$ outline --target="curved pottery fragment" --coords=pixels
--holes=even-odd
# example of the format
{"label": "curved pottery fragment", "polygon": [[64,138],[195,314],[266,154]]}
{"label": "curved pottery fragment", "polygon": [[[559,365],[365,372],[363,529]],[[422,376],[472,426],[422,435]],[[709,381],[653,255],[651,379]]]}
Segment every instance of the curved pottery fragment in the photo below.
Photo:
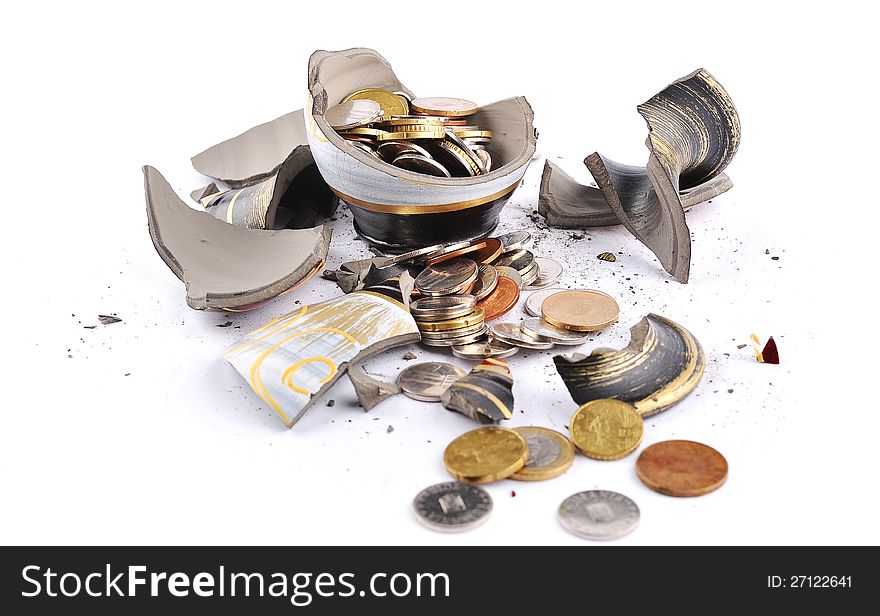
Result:
{"label": "curved pottery fragment", "polygon": [[324,112],[355,90],[372,87],[412,94],[397,78],[388,62],[373,49],[356,48],[337,52],[317,51],[310,57],[308,82],[307,133],[311,151],[324,178],[336,194],[351,207],[358,232],[365,240],[389,252],[451,241],[473,239],[488,235],[495,227],[501,210],[522,178],[535,151],[536,138],[531,107],[524,97],[511,98],[484,106],[470,118],[473,123],[494,133],[490,149],[494,167],[488,174],[465,178],[442,178],[416,173],[384,163],[359,149],[338,135],[324,119]]}
{"label": "curved pottery fragment", "polygon": [[194,309],[218,308],[232,310],[248,309],[257,303],[274,297],[294,287],[322,269],[329,246],[331,234],[329,228],[321,227],[306,229],[273,231],[249,230],[224,223],[210,215],[190,208],[177,195],[161,174],[154,167],[144,166],[147,217],[150,235],[154,246],[165,263],[186,285],[186,302]]}
{"label": "curved pottery fragment", "polygon": [[261,124],[210,148],[192,157],[191,161],[195,170],[204,175],[221,181],[233,188],[239,188],[257,183],[274,175],[298,146],[308,150],[303,108],[299,109],[268,122]]}
{"label": "curved pottery fragment", "polygon": [[274,319],[240,339],[222,354],[236,369],[255,391],[281,418],[289,428],[300,419],[312,403],[326,391],[346,370],[349,365],[392,347],[418,341],[420,337],[417,325],[403,304],[379,293],[364,290],[355,292],[302,308],[283,317]]}
{"label": "curved pottery fragment", "polygon": [[725,192],[733,185],[723,171],[736,154],[741,134],[739,117],[730,96],[712,75],[703,69],[699,69],[673,83],[637,108],[650,129],[647,143],[649,155],[647,167],[622,165],[593,152],[584,161],[599,187],[595,189],[580,185],[553,165],[545,166],[538,207],[550,224],[598,226],[608,224],[610,219],[596,200],[596,190],[603,196],[609,209],[619,221],[657,256],[665,270],[682,282],[688,281],[691,257],[691,238],[684,214],[685,209]]}
{"label": "curved pottery fragment", "polygon": [[[609,226],[622,224],[617,214],[609,205],[599,188],[580,184],[558,166],[549,161],[545,161],[538,201],[538,213],[546,218],[548,225],[561,228],[575,228]],[[695,206],[731,189],[732,183],[726,174],[722,173],[711,181],[680,193],[682,207],[686,213]]]}
{"label": "curved pottery fragment", "polygon": [[497,424],[502,420],[511,418],[514,405],[514,399],[512,390],[513,380],[507,363],[496,359],[487,359],[472,369],[470,373],[455,381],[441,396],[441,402],[444,408],[461,413],[482,424]]}
{"label": "curved pottery fragment", "polygon": [[594,350],[588,357],[578,353],[572,357],[554,356],[554,362],[558,371],[575,402],[581,404],[599,399],[612,398],[633,404],[640,414],[645,417],[664,411],[687,396],[701,380],[705,367],[705,357],[702,347],[690,332],[675,322],[655,314],[649,314],[631,328],[631,341],[626,348],[619,350],[602,348]]}

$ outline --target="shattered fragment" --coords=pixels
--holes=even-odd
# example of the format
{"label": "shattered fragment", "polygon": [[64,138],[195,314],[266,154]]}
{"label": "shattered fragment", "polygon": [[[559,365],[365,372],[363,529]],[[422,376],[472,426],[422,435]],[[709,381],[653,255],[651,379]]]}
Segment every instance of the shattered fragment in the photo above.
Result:
{"label": "shattered fragment", "polygon": [[223,223],[207,213],[197,211],[187,206],[156,169],[146,166],[144,170],[147,212],[150,236],[158,253],[175,275],[186,284],[186,302],[194,309],[218,308],[233,310],[244,310],[291,289],[322,269],[330,241],[329,227],[274,231],[250,230]]}
{"label": "shattered fragment", "polygon": [[647,167],[622,165],[593,152],[584,161],[599,187],[595,189],[581,185],[549,163],[545,167],[538,207],[550,224],[561,226],[580,226],[609,224],[596,198],[599,193],[618,220],[656,255],[665,269],[682,283],[688,281],[691,255],[691,237],[683,214],[687,208],[724,192],[733,186],[723,171],[734,157],[740,141],[740,120],[730,96],[711,74],[702,68],[672,83],[637,109],[647,122],[649,155]]}
{"label": "shattered fragment", "polygon": [[211,147],[190,159],[196,171],[204,175],[221,181],[233,188],[239,188],[257,183],[274,175],[285,161],[299,148],[308,149],[303,109],[300,109],[250,129],[242,134]]}
{"label": "shattered fragment", "polygon": [[468,374],[452,383],[441,396],[441,403],[446,409],[459,412],[482,424],[498,423],[503,419],[511,419],[514,402],[512,388],[513,380],[507,363],[490,357],[477,366]]}
{"label": "shattered fragment", "polygon": [[110,315],[98,315],[98,318],[101,324],[106,325],[115,323],[122,322],[122,319],[116,316]]}
{"label": "shattered fragment", "polygon": [[616,256],[612,253],[608,252],[604,252],[597,255],[597,259],[609,262],[616,262]]}
{"label": "shattered fragment", "polygon": [[368,411],[383,401],[390,397],[400,393],[400,389],[395,383],[387,383],[369,376],[360,365],[350,365],[348,369],[348,376],[356,392],[359,402],[364,410]]}
{"label": "shattered fragment", "polygon": [[302,308],[283,317],[274,319],[243,337],[224,352],[224,358],[229,361],[262,399],[277,412],[289,428],[300,419],[312,403],[320,397],[346,370],[349,365],[390,348],[418,341],[420,337],[415,321],[399,301],[371,290],[355,292]]}
{"label": "shattered fragment", "polygon": [[595,350],[588,356],[579,354],[569,357],[559,355],[554,357],[556,368],[575,402],[582,404],[598,399],[611,398],[633,404],[641,415],[645,417],[664,411],[688,395],[701,380],[705,367],[705,357],[702,347],[690,332],[675,322],[655,314],[649,314],[630,329],[631,340],[628,346],[620,350],[601,348]]}
{"label": "shattered fragment", "polygon": [[408,361],[412,360],[417,359],[416,355],[410,351],[405,354],[404,353],[403,359]]}
{"label": "shattered fragment", "polygon": [[779,364],[779,359],[778,350],[774,339],[771,335],[762,349],[761,347],[761,341],[754,332],[750,337],[753,344],[753,349],[757,361],[761,363],[775,364]]}

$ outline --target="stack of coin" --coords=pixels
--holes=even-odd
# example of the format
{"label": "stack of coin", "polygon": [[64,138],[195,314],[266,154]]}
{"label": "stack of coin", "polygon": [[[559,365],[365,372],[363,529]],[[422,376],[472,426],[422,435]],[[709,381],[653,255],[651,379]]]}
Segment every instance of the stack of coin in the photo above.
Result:
{"label": "stack of coin", "polygon": [[389,164],[418,173],[440,177],[470,177],[487,174],[492,168],[492,157],[487,148],[492,138],[492,132],[472,123],[471,117],[480,110],[476,103],[463,99],[444,97],[409,98],[405,92],[393,92],[378,88],[365,88],[349,94],[339,104],[329,108],[324,117],[333,129],[355,147]]}

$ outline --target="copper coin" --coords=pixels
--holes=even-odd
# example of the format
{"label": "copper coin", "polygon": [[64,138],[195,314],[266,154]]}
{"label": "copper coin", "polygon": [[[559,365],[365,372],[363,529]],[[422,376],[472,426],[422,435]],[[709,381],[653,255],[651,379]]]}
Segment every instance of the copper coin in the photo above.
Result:
{"label": "copper coin", "polygon": [[477,240],[467,246],[441,254],[434,256],[430,256],[426,261],[429,266],[438,263],[450,260],[454,258],[466,255],[472,260],[478,263],[482,263],[473,257],[475,256],[469,253],[475,253],[481,250],[487,246],[487,240]]}
{"label": "copper coin", "polygon": [[485,246],[472,254],[467,256],[479,264],[488,264],[494,261],[503,251],[503,246],[500,240],[493,238],[483,240],[484,245]]}
{"label": "copper coin", "polygon": [[519,289],[513,280],[504,276],[499,276],[497,282],[495,290],[489,296],[477,303],[477,306],[483,308],[484,312],[484,320],[489,321],[497,318],[508,312],[515,306],[519,299]]}
{"label": "copper coin", "polygon": [[727,480],[728,464],[726,460],[718,451],[704,444],[685,440],[671,440],[657,443],[646,448],[639,457],[636,464],[637,473],[642,482],[653,490],[662,494],[678,497],[690,497],[704,495],[717,489]]}
{"label": "copper coin", "polygon": [[587,290],[570,290],[553,294],[546,298],[541,305],[542,316],[549,323],[554,326],[575,331],[595,331],[603,329],[616,321],[619,315],[619,307],[615,299],[599,291]]}
{"label": "copper coin", "polygon": [[420,114],[436,115],[447,117],[460,117],[472,115],[478,111],[479,107],[473,102],[465,99],[449,97],[420,97],[414,99],[411,103],[412,110]]}

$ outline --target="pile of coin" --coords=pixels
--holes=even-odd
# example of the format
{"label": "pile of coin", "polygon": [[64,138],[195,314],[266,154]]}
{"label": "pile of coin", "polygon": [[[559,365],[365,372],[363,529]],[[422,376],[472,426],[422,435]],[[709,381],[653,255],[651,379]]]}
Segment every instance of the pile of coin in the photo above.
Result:
{"label": "pile of coin", "polygon": [[485,174],[492,170],[492,157],[487,148],[492,138],[492,132],[472,123],[472,116],[480,110],[475,103],[464,99],[445,97],[427,97],[411,99],[406,92],[393,92],[378,88],[365,88],[348,94],[339,104],[327,109],[324,116],[332,128],[349,143],[381,161],[413,172],[440,177],[471,177]]}
{"label": "pile of coin", "polygon": [[[473,360],[507,357],[516,353],[518,348],[551,348],[545,340],[528,331],[520,337],[510,335],[508,324],[490,327],[486,324],[507,313],[517,304],[522,290],[554,284],[562,272],[562,266],[554,260],[534,256],[526,247],[532,239],[527,231],[520,231],[496,237],[429,247],[401,255],[382,257],[378,267],[397,265],[422,266],[415,278],[415,292],[419,297],[411,303],[411,312],[422,334],[422,341],[425,345],[450,347],[456,356]],[[560,344],[573,344],[571,338],[577,338],[579,343],[585,340],[584,335],[575,336],[563,332],[556,336]]]}

